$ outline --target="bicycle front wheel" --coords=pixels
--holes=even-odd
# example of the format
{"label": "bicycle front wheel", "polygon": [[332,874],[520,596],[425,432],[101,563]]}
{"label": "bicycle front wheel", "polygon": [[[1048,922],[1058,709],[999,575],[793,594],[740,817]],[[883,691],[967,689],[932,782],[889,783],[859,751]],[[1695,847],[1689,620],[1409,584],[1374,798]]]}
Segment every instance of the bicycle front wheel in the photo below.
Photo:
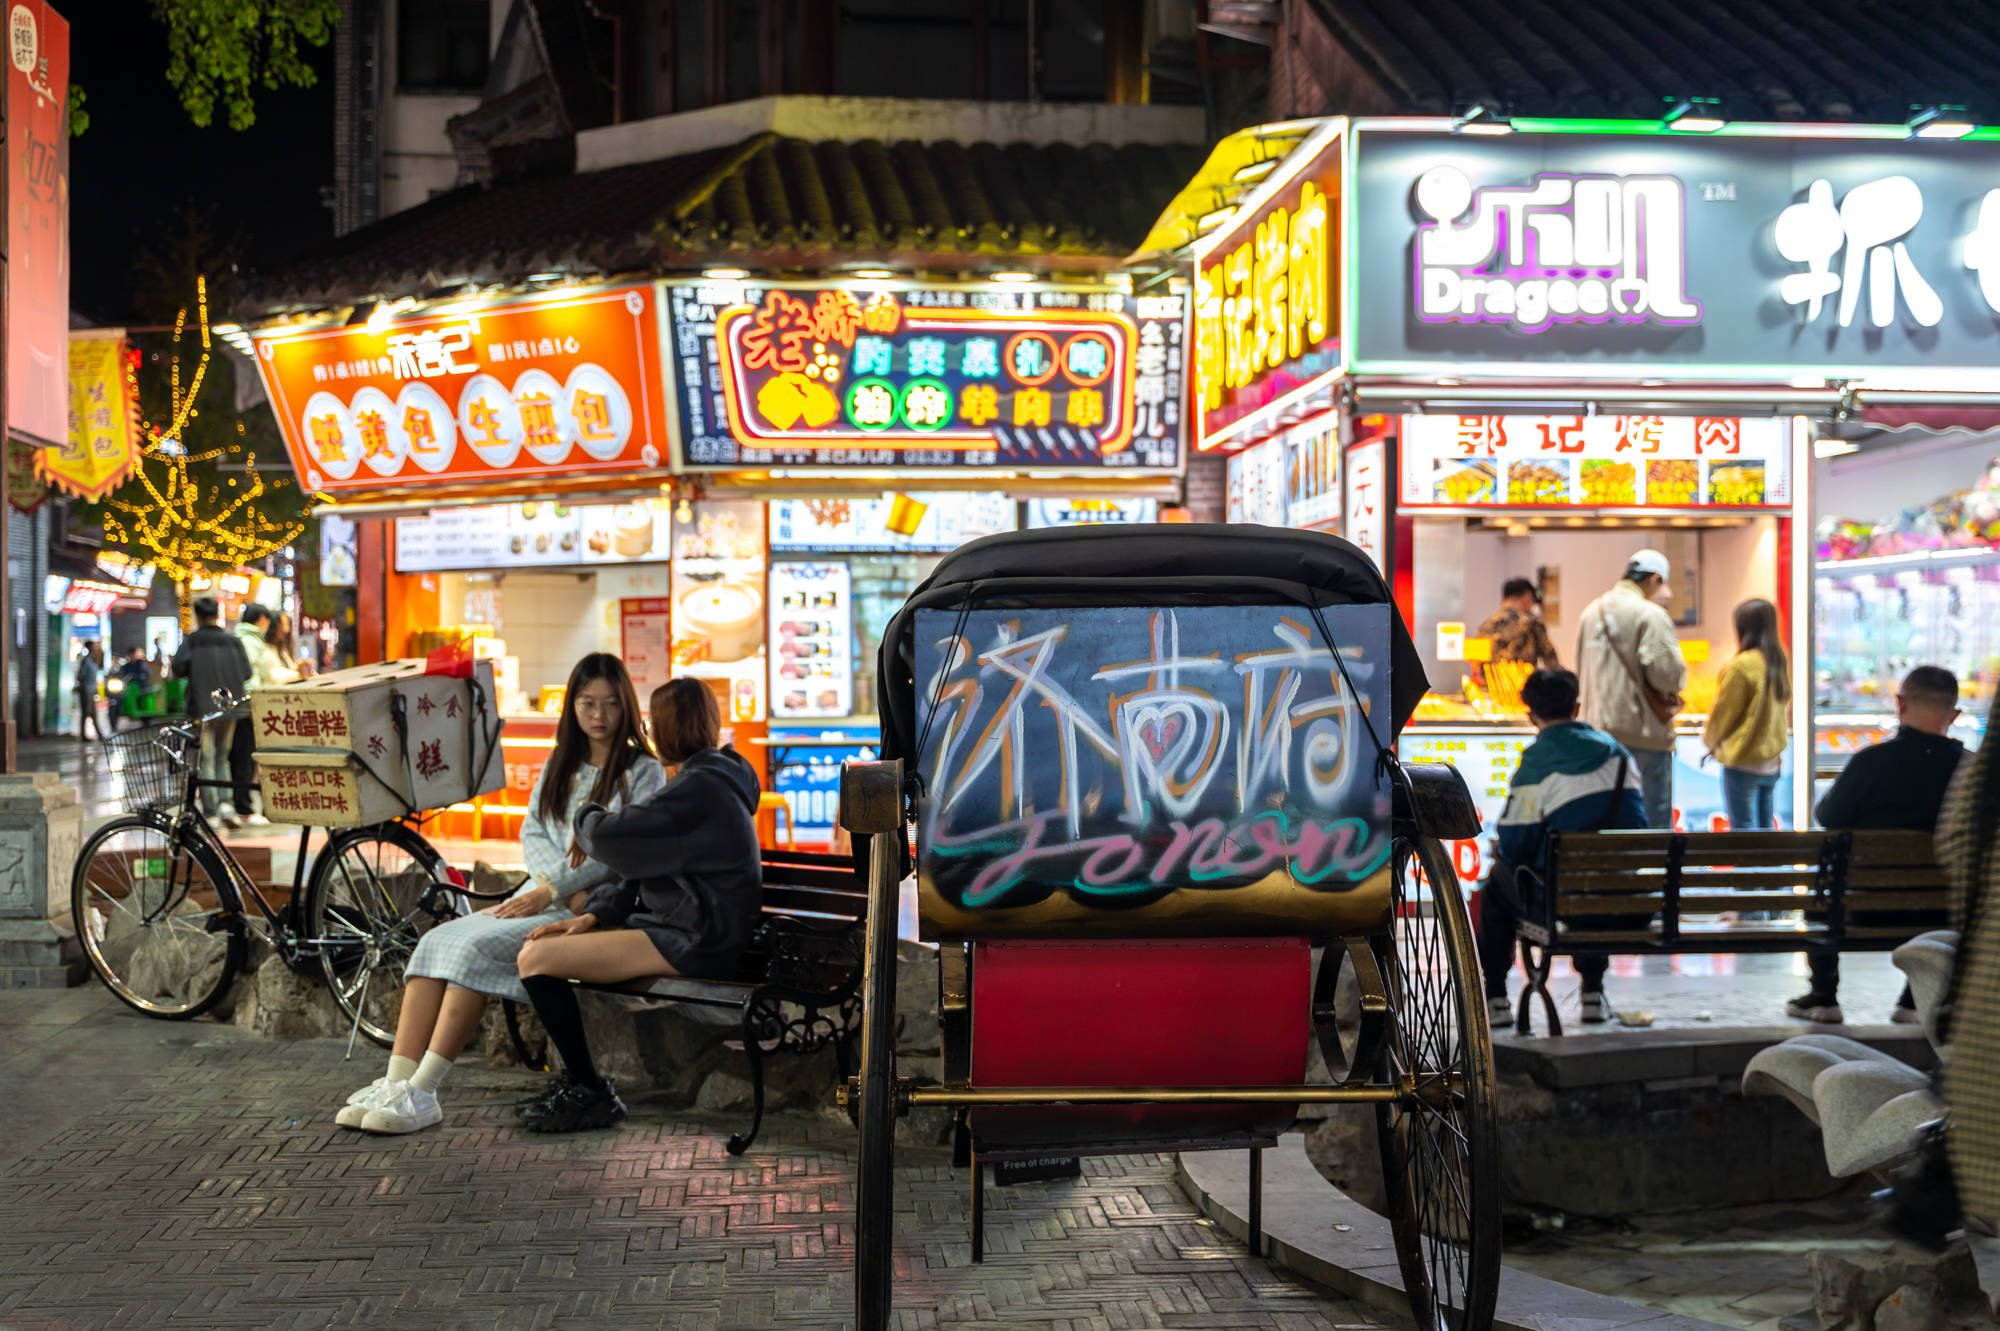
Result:
{"label": "bicycle front wheel", "polygon": [[349,1021],[378,1045],[391,1045],[400,1006],[404,970],[422,934],[460,913],[464,904],[440,854],[418,832],[404,825],[391,823],[336,834],[314,862],[307,901],[307,927],[321,957],[326,983]]}
{"label": "bicycle front wheel", "polygon": [[150,1016],[186,1020],[207,1011],[220,999],[243,964],[246,948],[241,930],[228,920],[236,900],[225,870],[205,844],[175,830],[167,821],[141,815],[115,819],[89,837],[79,855],[72,882],[72,914],[79,942],[96,975],[121,1001]]}

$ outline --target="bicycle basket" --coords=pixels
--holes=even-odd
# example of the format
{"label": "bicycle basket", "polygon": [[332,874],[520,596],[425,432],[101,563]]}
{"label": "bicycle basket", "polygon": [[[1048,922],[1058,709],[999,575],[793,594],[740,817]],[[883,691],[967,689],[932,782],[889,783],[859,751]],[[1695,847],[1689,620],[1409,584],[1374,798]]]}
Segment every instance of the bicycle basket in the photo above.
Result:
{"label": "bicycle basket", "polygon": [[182,777],[199,737],[172,728],[144,730],[113,735],[106,740],[108,771],[121,782],[125,805],[131,808],[172,804],[182,798]]}

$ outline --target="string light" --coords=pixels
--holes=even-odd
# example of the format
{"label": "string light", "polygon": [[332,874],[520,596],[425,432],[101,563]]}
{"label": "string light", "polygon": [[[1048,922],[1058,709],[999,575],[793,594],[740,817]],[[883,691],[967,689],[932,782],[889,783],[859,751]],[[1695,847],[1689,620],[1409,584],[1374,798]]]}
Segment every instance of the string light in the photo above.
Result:
{"label": "string light", "polygon": [[[272,491],[258,472],[254,453],[226,445],[190,455],[182,433],[198,413],[194,407],[211,359],[205,278],[197,278],[196,327],[201,351],[185,387],[182,382],[180,347],[190,328],[185,306],[175,320],[169,367],[170,412],[165,430],[141,419],[142,453],[132,478],[106,500],[105,529],[111,541],[143,555],[183,591],[197,578],[255,563],[292,545],[305,529],[303,523],[276,521],[265,514],[259,502]],[[226,487],[201,483],[189,470],[239,452],[244,454],[244,481],[231,477]],[[130,400],[138,403],[137,352],[127,356],[125,370]]]}

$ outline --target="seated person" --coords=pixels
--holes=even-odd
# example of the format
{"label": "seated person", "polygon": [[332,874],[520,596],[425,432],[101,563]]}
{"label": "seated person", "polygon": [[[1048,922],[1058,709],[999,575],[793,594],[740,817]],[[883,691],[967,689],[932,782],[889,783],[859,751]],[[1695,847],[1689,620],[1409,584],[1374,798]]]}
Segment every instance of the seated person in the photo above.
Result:
{"label": "seated person", "polygon": [[[1899,829],[1934,832],[1947,788],[1965,753],[1962,743],[1946,734],[1959,715],[1957,679],[1952,672],[1937,666],[1918,666],[1903,679],[1896,696],[1899,730],[1892,739],[1855,752],[1815,811],[1818,822],[1827,829]],[[1812,988],[1785,1006],[1789,1016],[1819,1023],[1841,1023],[1844,1017],[1837,1000],[1840,966],[1838,953],[1808,954]],[[1850,914],[1849,924],[1909,924],[1911,937],[1927,929],[1947,927],[1943,911],[1876,911]],[[1913,996],[1906,984],[1891,1017],[1897,1023],[1917,1022]]]}
{"label": "seated person", "polygon": [[592,802],[575,814],[573,860],[587,854],[624,878],[596,890],[578,916],[545,924],[530,935],[517,960],[521,981],[564,1064],[563,1075],[544,1096],[521,1111],[531,1131],[557,1133],[610,1125],[626,1115],[625,1107],[594,1066],[571,979],[606,985],[652,977],[726,978],[733,973],[760,920],[762,894],[760,848],[754,819],[761,786],[750,764],[732,749],[717,748],[721,718],[714,694],[700,681],[683,678],[661,685],[651,697],[652,737],[673,774],[651,799],[614,812]]}
{"label": "seated person", "polygon": [[338,1125],[379,1133],[409,1133],[442,1121],[436,1092],[445,1074],[479,1026],[489,995],[527,1002],[516,972],[516,958],[527,936],[546,923],[566,919],[583,906],[591,890],[616,878],[603,863],[570,858],[569,818],[586,803],[616,807],[652,795],[665,779],[642,730],[634,687],[621,659],[604,652],[582,657],[570,674],[553,750],[537,776],[522,826],[522,851],[531,878],[507,901],[432,929],[420,939],[408,963],[393,1050],[384,1076],[352,1095],[335,1117]]}
{"label": "seated person", "polygon": [[[1549,832],[1643,828],[1647,825],[1639,769],[1616,739],[1578,720],[1579,680],[1567,669],[1540,668],[1531,673],[1520,693],[1537,736],[1521,754],[1498,826],[1498,856],[1481,899],[1478,950],[1487,994],[1489,1018],[1495,1025],[1512,1020],[1506,987],[1515,947],[1517,917],[1515,905],[1530,874],[1539,876],[1544,870]],[[1582,1019],[1588,1023],[1604,1023],[1611,1013],[1602,988],[1609,957],[1602,954],[1579,954],[1572,959],[1582,982]],[[1624,917],[1611,917],[1602,923],[1625,923]]]}

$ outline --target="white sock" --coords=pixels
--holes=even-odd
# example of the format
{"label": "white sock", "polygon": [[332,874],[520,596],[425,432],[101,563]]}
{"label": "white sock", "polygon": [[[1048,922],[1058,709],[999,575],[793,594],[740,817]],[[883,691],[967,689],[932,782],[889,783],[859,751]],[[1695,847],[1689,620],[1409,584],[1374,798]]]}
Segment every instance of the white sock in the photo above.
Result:
{"label": "white sock", "polygon": [[415,1071],[408,1079],[411,1086],[434,1095],[452,1065],[452,1061],[433,1051],[427,1051]]}
{"label": "white sock", "polygon": [[392,1054],[388,1060],[386,1076],[390,1081],[408,1081],[418,1068],[418,1062],[403,1056]]}

